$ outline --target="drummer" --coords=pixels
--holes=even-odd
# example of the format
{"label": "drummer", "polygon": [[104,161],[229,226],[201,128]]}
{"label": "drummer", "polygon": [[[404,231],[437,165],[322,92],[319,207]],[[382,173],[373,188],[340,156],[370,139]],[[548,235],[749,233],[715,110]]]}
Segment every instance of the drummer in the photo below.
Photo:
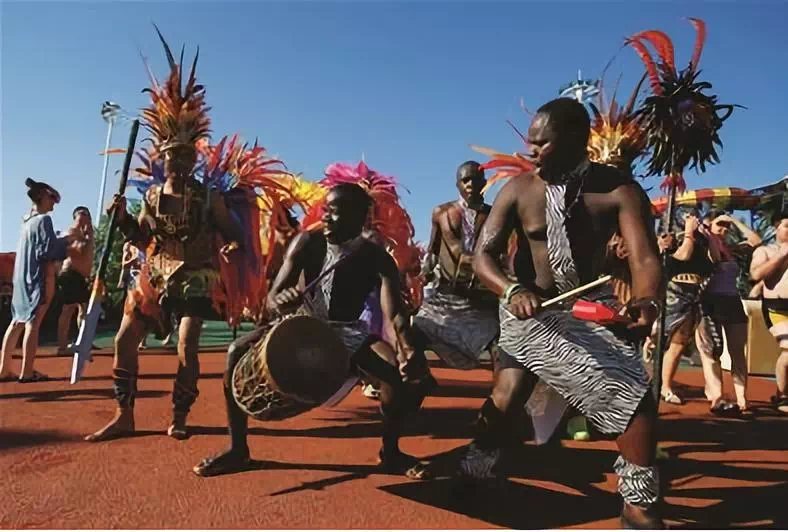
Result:
{"label": "drummer", "polygon": [[[356,184],[343,183],[331,189],[326,199],[323,231],[303,232],[294,239],[286,253],[283,264],[273,284],[267,300],[269,311],[282,317],[306,302],[312,316],[329,323],[352,354],[351,365],[366,377],[379,381],[383,422],[383,440],[378,462],[387,473],[403,473],[412,478],[423,478],[425,471],[422,462],[399,451],[398,442],[404,418],[418,410],[432,381],[428,379],[415,383],[408,377],[426,367],[423,352],[413,350],[405,304],[400,295],[400,280],[395,262],[385,249],[363,237],[362,230],[371,200],[365,191]],[[274,323],[268,323],[231,344],[224,379],[224,392],[229,425],[230,448],[217,456],[205,459],[192,469],[198,476],[212,476],[245,470],[250,464],[250,455],[247,442],[248,418],[236,402],[231,388],[233,371],[245,353],[267,335]],[[360,319],[366,300],[379,286],[384,319],[390,322],[396,336],[397,352],[375,336],[369,334],[368,323]],[[336,265],[335,269],[323,276],[306,297],[297,287],[302,272],[307,285]]]}

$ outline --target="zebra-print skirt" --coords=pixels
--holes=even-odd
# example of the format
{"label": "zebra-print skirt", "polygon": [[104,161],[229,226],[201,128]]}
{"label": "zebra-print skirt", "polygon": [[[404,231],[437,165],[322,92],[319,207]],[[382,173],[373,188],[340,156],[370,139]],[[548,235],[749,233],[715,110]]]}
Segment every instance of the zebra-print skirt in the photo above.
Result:
{"label": "zebra-print skirt", "polygon": [[637,347],[631,342],[613,333],[610,329],[593,322],[578,320],[567,310],[543,310],[531,319],[519,320],[506,309],[499,307],[500,329],[499,347],[532,371],[543,381],[564,397],[568,403],[579,409],[600,432],[607,434],[619,434],[625,431],[632,416],[648,389],[648,377]]}
{"label": "zebra-print skirt", "polygon": [[430,299],[424,302],[413,320],[414,325],[428,338],[428,349],[434,351],[448,366],[459,369],[470,369],[478,366],[481,353],[495,340],[499,331],[498,316],[494,304],[472,303],[468,298],[458,295],[435,292]]}

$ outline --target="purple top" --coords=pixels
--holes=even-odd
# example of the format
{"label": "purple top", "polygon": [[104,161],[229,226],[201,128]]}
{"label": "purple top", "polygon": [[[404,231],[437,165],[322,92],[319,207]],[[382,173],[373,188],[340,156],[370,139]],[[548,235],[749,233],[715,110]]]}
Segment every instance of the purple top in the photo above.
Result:
{"label": "purple top", "polygon": [[735,259],[730,261],[722,262],[717,264],[715,271],[710,280],[706,289],[706,293],[710,295],[739,296],[737,288],[737,280],[739,272],[739,267]]}

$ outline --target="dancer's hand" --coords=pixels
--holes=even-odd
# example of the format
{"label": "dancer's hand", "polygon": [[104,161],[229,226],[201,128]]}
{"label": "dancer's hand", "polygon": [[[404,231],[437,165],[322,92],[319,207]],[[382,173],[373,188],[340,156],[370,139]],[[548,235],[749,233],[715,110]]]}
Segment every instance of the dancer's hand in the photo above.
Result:
{"label": "dancer's hand", "polygon": [[662,233],[658,238],[658,246],[661,252],[672,248],[675,242],[675,239],[673,235],[669,233]]}
{"label": "dancer's hand", "polygon": [[279,314],[284,314],[293,307],[297,306],[301,303],[303,296],[301,292],[296,288],[292,287],[283,290],[274,296],[270,301],[269,305],[271,309]]}
{"label": "dancer's hand", "polygon": [[239,244],[235,241],[231,241],[220,249],[220,254],[225,261],[225,262],[229,263],[232,261],[234,253],[240,248]]}
{"label": "dancer's hand", "polygon": [[519,319],[525,319],[534,316],[538,311],[540,307],[540,302],[538,297],[534,293],[524,290],[514,294],[511,298],[511,300],[507,307],[509,311]]}
{"label": "dancer's hand", "polygon": [[118,221],[125,219],[127,215],[126,204],[126,197],[120,194],[115,194],[111,203],[107,210],[107,215],[111,216],[113,212],[117,209],[117,217]]}
{"label": "dancer's hand", "polygon": [[633,321],[626,326],[629,330],[642,331],[643,337],[648,336],[657,317],[659,312],[659,308],[654,299],[648,298],[642,298],[631,302],[627,307],[627,313]]}

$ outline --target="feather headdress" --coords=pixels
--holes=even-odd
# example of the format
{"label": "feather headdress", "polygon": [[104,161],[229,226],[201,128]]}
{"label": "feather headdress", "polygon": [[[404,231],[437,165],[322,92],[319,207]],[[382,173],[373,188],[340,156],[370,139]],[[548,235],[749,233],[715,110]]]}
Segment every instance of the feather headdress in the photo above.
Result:
{"label": "feather headdress", "polygon": [[646,142],[645,133],[640,117],[633,112],[637,97],[645,77],[644,75],[633,91],[627,103],[622,107],[617,103],[615,91],[608,105],[601,90],[595,103],[589,103],[593,117],[588,144],[589,159],[594,162],[609,165],[630,173],[634,161],[643,154]]}
{"label": "feather headdress", "polygon": [[[475,145],[471,145],[471,149],[490,157],[489,161],[481,165],[482,170],[495,170],[494,174],[488,179],[482,191],[483,194],[494,184],[527,172],[533,171],[535,167],[533,163],[523,153],[515,152],[510,155],[499,152],[496,150]],[[511,122],[507,121],[526,146],[527,144],[527,139]]]}
{"label": "feather headdress", "polygon": [[[723,148],[718,132],[735,107],[741,106],[717,104],[717,96],[703,93],[713,87],[710,83],[697,80],[700,72],[698,67],[706,36],[706,25],[701,19],[689,18],[696,31],[696,41],[692,57],[687,68],[680,71],[675,66],[674,47],[670,38],[663,32],[655,30],[643,31],[628,38],[625,43],[634,49],[644,64],[652,93],[637,112],[642,117],[646,131],[646,147],[651,151],[647,171],[649,175],[666,175],[661,187],[667,189],[673,186],[681,193],[686,187],[682,173],[687,166],[704,172],[707,164],[714,164],[720,162],[716,147]],[[650,44],[656,51],[660,64],[656,64],[645,44]]]}
{"label": "feather headdress", "polygon": [[194,58],[185,87],[182,82],[183,68],[183,47],[177,64],[169,47],[158,28],[154,25],[165,52],[169,64],[170,72],[165,82],[161,85],[153,74],[145,58],[143,58],[152,85],[142,91],[150,94],[151,105],[142,110],[143,123],[153,136],[149,139],[160,153],[178,147],[196,147],[197,142],[208,137],[210,133],[210,120],[207,113],[209,109],[206,104],[204,87],[196,82],[196,65],[199,55],[199,48]]}
{"label": "feather headdress", "polygon": [[319,183],[325,192],[322,198],[310,207],[301,225],[307,230],[321,226],[323,208],[328,190],[341,183],[352,183],[361,186],[371,197],[372,203],[367,222],[367,228],[377,233],[394,259],[401,273],[405,275],[407,283],[411,288],[409,296],[411,304],[415,305],[419,304],[421,295],[421,284],[417,278],[421,259],[423,252],[413,240],[415,232],[411,218],[400,201],[395,178],[384,175],[368,167],[362,160],[356,165],[335,163],[328,166],[325,171],[325,177]]}

